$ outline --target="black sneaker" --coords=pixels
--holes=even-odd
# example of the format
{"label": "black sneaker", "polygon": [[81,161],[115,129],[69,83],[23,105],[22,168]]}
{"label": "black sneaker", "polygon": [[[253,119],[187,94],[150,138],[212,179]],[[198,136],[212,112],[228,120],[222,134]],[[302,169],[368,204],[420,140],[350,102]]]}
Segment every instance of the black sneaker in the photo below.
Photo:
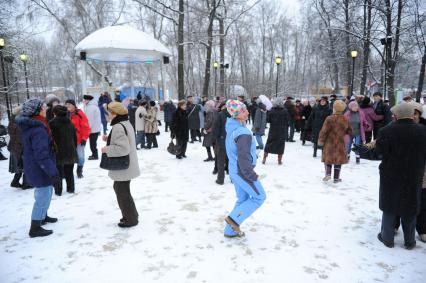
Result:
{"label": "black sneaker", "polygon": [[138,222],[133,223],[131,224],[132,223],[123,222],[119,222],[117,225],[122,228],[128,228],[138,225]]}
{"label": "black sneaker", "polygon": [[380,232],[377,236],[378,240],[382,242],[385,246],[389,248],[393,248],[394,247],[394,243],[389,243],[385,242],[385,241],[382,237],[381,233]]}
{"label": "black sneaker", "polygon": [[46,216],[44,220],[41,221],[41,225],[43,225],[47,223],[56,223],[58,220],[58,218],[54,218],[52,217]]}

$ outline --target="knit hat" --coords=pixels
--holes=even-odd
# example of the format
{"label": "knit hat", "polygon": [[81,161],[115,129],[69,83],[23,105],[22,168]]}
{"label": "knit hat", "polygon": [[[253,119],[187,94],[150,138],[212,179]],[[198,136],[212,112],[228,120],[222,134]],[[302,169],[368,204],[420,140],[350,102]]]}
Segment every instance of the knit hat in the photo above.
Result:
{"label": "knit hat", "polygon": [[91,95],[84,95],[83,98],[85,100],[89,100],[89,101],[93,99],[94,97]]}
{"label": "knit hat", "polygon": [[205,107],[206,111],[210,111],[214,110],[215,106],[215,102],[213,100],[209,100],[205,103]]}
{"label": "knit hat", "polygon": [[122,103],[118,102],[112,102],[108,104],[107,109],[115,114],[120,115],[126,115],[128,114],[128,110],[124,107]]}
{"label": "knit hat", "polygon": [[243,109],[247,109],[246,108],[245,104],[237,100],[229,99],[226,103],[226,107],[228,112],[233,119],[237,118],[240,113],[241,113]]}
{"label": "knit hat", "polygon": [[48,94],[45,98],[46,104],[49,106],[53,106],[51,105],[55,102],[60,103],[60,99],[54,94]]}
{"label": "knit hat", "polygon": [[25,116],[29,117],[38,115],[40,113],[43,103],[40,99],[36,98],[32,98],[24,102],[22,109],[22,115]]}
{"label": "knit hat", "polygon": [[391,112],[395,115],[398,120],[401,119],[413,119],[415,107],[414,106],[412,103],[401,103],[391,108]]}
{"label": "knit hat", "polygon": [[55,116],[64,117],[66,116],[68,112],[67,107],[60,105],[58,105],[53,108],[53,113]]}
{"label": "knit hat", "polygon": [[77,107],[76,104],[75,100],[71,99],[67,99],[65,102],[65,104],[70,104],[76,107]]}
{"label": "knit hat", "polygon": [[273,106],[276,107],[283,107],[284,103],[284,101],[283,97],[276,97],[273,101]]}
{"label": "knit hat", "polygon": [[336,114],[341,114],[345,111],[346,107],[346,105],[343,101],[339,100],[336,100],[333,105],[333,113]]}
{"label": "knit hat", "polygon": [[322,100],[324,100],[328,102],[328,97],[327,96],[323,96],[319,99]]}
{"label": "knit hat", "polygon": [[351,110],[353,110],[353,107],[358,106],[359,106],[357,102],[356,101],[352,101],[348,104],[348,108]]}

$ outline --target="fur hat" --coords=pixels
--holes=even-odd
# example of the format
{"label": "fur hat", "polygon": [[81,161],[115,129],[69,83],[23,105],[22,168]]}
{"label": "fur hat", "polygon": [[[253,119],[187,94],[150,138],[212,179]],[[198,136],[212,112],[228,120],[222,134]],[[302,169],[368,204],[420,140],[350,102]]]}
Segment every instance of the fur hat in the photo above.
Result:
{"label": "fur hat", "polygon": [[179,108],[184,105],[186,105],[186,100],[181,100],[179,101],[178,102],[178,108]]}
{"label": "fur hat", "polygon": [[228,112],[233,119],[237,118],[242,111],[246,108],[245,104],[237,100],[229,99],[226,103],[226,107]]}
{"label": "fur hat", "polygon": [[333,113],[336,114],[341,114],[345,111],[346,107],[346,105],[343,101],[339,100],[336,100],[333,105]]}
{"label": "fur hat", "polygon": [[401,103],[391,108],[391,112],[395,115],[398,120],[401,119],[413,119],[415,107],[413,103]]}
{"label": "fur hat", "polygon": [[128,110],[124,107],[122,103],[118,102],[112,102],[108,104],[107,109],[111,112],[118,115],[126,115],[128,114]]}
{"label": "fur hat", "polygon": [[365,108],[369,106],[370,105],[370,101],[371,101],[369,97],[367,96],[365,96],[362,101],[360,106],[363,108]]}
{"label": "fur hat", "polygon": [[326,100],[324,101],[328,102],[328,97],[326,96],[321,96],[320,100]]}
{"label": "fur hat", "polygon": [[94,97],[91,95],[84,95],[83,98],[85,100],[89,100],[89,101],[93,100]]}
{"label": "fur hat", "polygon": [[50,107],[55,102],[60,103],[60,99],[54,94],[49,94],[48,95],[47,94],[45,98],[46,104]]}
{"label": "fur hat", "polygon": [[25,116],[30,117],[35,116],[39,114],[42,108],[43,103],[40,99],[36,98],[32,98],[24,102],[22,109],[22,115]]}

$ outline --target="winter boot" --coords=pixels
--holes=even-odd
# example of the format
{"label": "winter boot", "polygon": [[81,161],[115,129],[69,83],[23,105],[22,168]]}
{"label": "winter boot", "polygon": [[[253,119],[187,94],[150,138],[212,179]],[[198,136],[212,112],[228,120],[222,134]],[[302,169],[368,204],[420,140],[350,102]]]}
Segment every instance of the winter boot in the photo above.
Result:
{"label": "winter boot", "polygon": [[394,243],[389,243],[385,241],[382,237],[381,233],[380,232],[377,236],[378,240],[383,243],[386,247],[391,248],[395,247],[394,246]]}
{"label": "winter boot", "polygon": [[77,168],[77,177],[80,178],[78,179],[83,178],[83,173],[82,175],[83,170],[83,166],[78,165]]}
{"label": "winter boot", "polygon": [[240,226],[230,217],[228,216],[225,218],[225,222],[232,227],[232,228],[235,232],[239,234],[243,232],[240,230]]}
{"label": "winter boot", "polygon": [[262,164],[265,164],[266,162],[266,160],[268,156],[268,152],[264,151],[264,156],[263,157]]}
{"label": "winter boot", "polygon": [[360,164],[360,157],[358,156],[356,156],[356,164]]}
{"label": "winter boot", "polygon": [[314,146],[313,156],[314,158],[317,157],[317,151],[318,147],[317,143],[314,143],[313,147]]}
{"label": "winter boot", "polygon": [[45,225],[47,223],[56,223],[58,220],[58,218],[56,218],[50,217],[46,215],[45,219],[41,221],[41,225]]}
{"label": "winter boot", "polygon": [[15,173],[14,177],[10,185],[11,187],[18,188],[22,188],[22,184],[19,183],[19,181],[22,175],[22,173]]}
{"label": "winter boot", "polygon": [[212,157],[211,149],[212,148],[208,147],[205,149],[207,150],[208,158],[204,160],[204,162],[208,162],[216,160]]}
{"label": "winter boot", "polygon": [[325,178],[324,176],[323,181],[325,181],[325,182],[330,180],[331,178],[331,173],[332,165],[325,165],[325,169],[326,173]]}
{"label": "winter boot", "polygon": [[41,227],[41,220],[32,220],[31,223],[31,227],[29,232],[29,236],[32,238],[37,237],[42,237],[47,236],[53,233],[53,231],[51,230],[45,230],[45,229]]}
{"label": "winter boot", "polygon": [[421,234],[420,236],[420,240],[425,243],[426,243],[426,234]]}
{"label": "winter boot", "polygon": [[334,178],[333,182],[336,183],[338,183],[342,181],[340,178],[341,165],[334,165]]}
{"label": "winter boot", "polygon": [[5,157],[1,151],[0,152],[0,161],[5,160],[7,160],[7,158]]}
{"label": "winter boot", "polygon": [[61,177],[60,180],[57,184],[54,184],[55,195],[60,196],[62,195],[63,188],[62,179]]}
{"label": "winter boot", "polygon": [[415,248],[416,246],[416,241],[412,242],[414,243],[409,243],[405,242],[404,245],[407,250],[411,250]]}
{"label": "winter boot", "polygon": [[75,189],[75,187],[74,176],[72,175],[70,176],[65,176],[66,183],[67,187],[67,192],[70,193],[74,193]]}
{"label": "winter boot", "polygon": [[26,175],[24,173],[23,175],[23,180],[22,189],[24,190],[28,189],[32,189],[34,187],[30,185],[27,181]]}
{"label": "winter boot", "polygon": [[278,164],[280,165],[284,164],[282,162],[283,155],[281,154],[280,154],[278,156]]}

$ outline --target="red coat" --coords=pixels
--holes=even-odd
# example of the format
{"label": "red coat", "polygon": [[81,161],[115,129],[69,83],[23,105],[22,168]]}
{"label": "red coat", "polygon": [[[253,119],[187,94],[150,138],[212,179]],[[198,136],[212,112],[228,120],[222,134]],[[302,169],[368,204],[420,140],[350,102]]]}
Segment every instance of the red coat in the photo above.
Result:
{"label": "red coat", "polygon": [[78,109],[73,113],[71,113],[71,117],[70,118],[76,130],[77,136],[77,145],[80,145],[82,141],[87,141],[91,132],[91,128],[90,128],[87,116],[86,116],[82,110]]}

